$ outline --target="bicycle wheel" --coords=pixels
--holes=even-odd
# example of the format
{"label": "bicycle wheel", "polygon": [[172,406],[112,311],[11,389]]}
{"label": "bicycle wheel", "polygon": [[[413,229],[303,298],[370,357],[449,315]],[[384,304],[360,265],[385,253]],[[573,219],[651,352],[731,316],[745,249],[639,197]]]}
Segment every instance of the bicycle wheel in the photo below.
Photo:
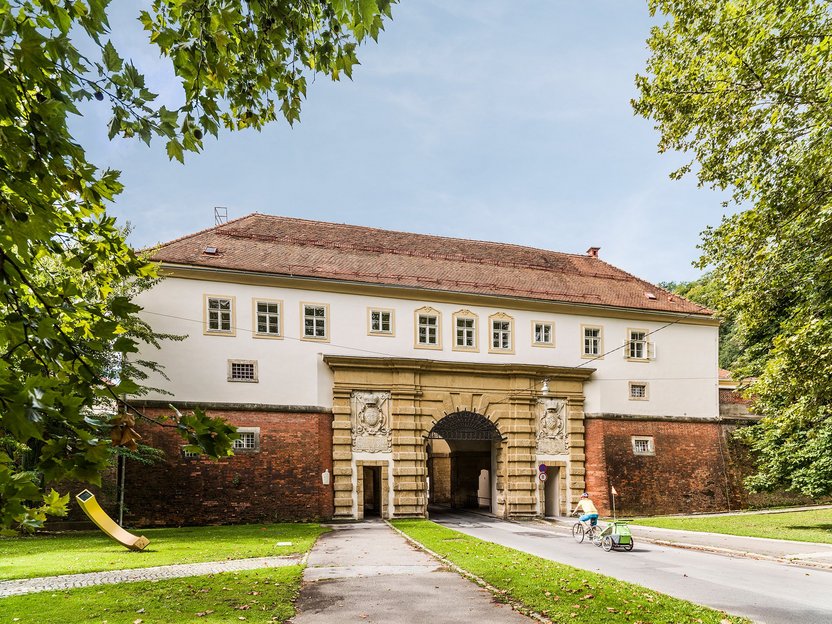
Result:
{"label": "bicycle wheel", "polygon": [[599,527],[595,526],[597,527],[592,527],[591,532],[591,537],[592,543],[596,546],[601,546],[602,542],[602,532]]}
{"label": "bicycle wheel", "polygon": [[577,543],[581,543],[583,542],[585,534],[584,526],[580,522],[574,524],[572,530],[572,534]]}
{"label": "bicycle wheel", "polygon": [[605,552],[609,552],[613,546],[613,542],[612,537],[608,535],[603,538],[601,542],[601,546]]}
{"label": "bicycle wheel", "polygon": [[632,537],[631,536],[629,543],[625,545],[624,546],[624,550],[629,552],[633,550],[634,544]]}

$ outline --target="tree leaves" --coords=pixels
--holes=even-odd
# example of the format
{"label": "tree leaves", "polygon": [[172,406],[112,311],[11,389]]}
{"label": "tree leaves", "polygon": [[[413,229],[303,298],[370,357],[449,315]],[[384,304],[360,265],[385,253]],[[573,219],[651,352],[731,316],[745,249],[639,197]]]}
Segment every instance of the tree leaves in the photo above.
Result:
{"label": "tree leaves", "polygon": [[832,14],[828,3],[815,0],[789,0],[772,4],[763,0],[684,2],[680,0],[651,0],[651,12],[668,16],[666,23],[652,30],[647,75],[636,77],[641,96],[634,103],[635,111],[654,120],[661,134],[659,150],[684,150],[697,162],[696,174],[701,184],[730,190],[741,211],[704,233],[700,266],[713,268],[711,278],[716,285],[718,310],[736,324],[733,339],[740,348],[733,365],[735,376],[756,378],[748,390],[763,421],[740,435],[757,452],[759,473],[747,483],[754,489],[790,488],[815,497],[832,492],[832,423],[829,416],[832,403],[832,191],[832,60],[830,45]]}

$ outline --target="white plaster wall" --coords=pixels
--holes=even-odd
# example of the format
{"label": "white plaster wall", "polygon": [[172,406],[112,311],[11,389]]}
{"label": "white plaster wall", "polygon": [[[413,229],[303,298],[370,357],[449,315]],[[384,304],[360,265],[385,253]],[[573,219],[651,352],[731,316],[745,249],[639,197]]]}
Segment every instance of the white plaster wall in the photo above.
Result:
{"label": "white plaster wall", "polygon": [[[586,388],[586,412],[713,417],[718,416],[717,327],[676,323],[650,337],[657,349],[657,358],[649,362],[628,362],[620,350],[592,362],[581,358],[582,324],[604,326],[604,352],[622,345],[630,328],[657,330],[668,323],[650,322],[461,305],[280,288],[169,278],[139,297],[137,302],[144,307],[143,316],[159,332],[189,334],[183,342],[164,342],[160,352],[148,347],[139,355],[162,363],[171,381],[156,379],[151,382],[170,391],[178,401],[196,401],[331,406],[332,377],[321,355],[386,356],[495,363],[522,363],[597,368]],[[203,335],[203,294],[234,296],[236,336]],[[284,338],[280,340],[253,338],[253,302],[255,298],[282,300]],[[442,350],[414,348],[414,311],[427,304],[441,312]],[[301,340],[301,302],[330,304],[330,341],[326,343]],[[479,353],[452,351],[452,314],[464,307],[478,315]],[[514,317],[514,354],[488,353],[488,316],[501,311]],[[367,335],[367,331],[367,307],[395,309],[395,337]],[[227,359],[258,360],[259,383],[227,382]],[[555,321],[555,348],[532,347],[532,320]],[[628,381],[648,382],[649,401],[629,401]],[[164,395],[150,395],[150,399],[165,399]]]}

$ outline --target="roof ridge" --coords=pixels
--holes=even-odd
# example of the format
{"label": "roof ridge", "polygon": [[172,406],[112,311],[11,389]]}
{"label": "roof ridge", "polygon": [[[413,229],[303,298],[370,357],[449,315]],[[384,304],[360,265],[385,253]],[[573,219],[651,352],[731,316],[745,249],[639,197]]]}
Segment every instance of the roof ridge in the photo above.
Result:
{"label": "roof ridge", "polygon": [[404,234],[442,240],[460,241],[521,249],[533,251],[544,252],[565,256],[571,256],[581,258],[590,258],[586,254],[566,252],[543,248],[504,242],[430,234],[402,230],[388,229],[378,227],[309,219],[298,217],[269,214],[255,212],[246,216],[260,216],[275,219],[281,219],[305,222],[315,224],[325,224],[347,229],[357,229],[370,230],[387,233]]}

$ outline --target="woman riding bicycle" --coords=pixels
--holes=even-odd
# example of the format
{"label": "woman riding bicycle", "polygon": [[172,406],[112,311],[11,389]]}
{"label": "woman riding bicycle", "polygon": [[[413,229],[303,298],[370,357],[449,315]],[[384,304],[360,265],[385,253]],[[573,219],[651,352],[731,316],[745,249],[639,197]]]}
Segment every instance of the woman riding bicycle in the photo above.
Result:
{"label": "woman riding bicycle", "polygon": [[584,492],[571,515],[575,515],[579,509],[584,513],[579,519],[581,522],[585,522],[589,521],[591,526],[593,527],[597,526],[598,518],[598,511],[594,504],[589,497],[588,493]]}

